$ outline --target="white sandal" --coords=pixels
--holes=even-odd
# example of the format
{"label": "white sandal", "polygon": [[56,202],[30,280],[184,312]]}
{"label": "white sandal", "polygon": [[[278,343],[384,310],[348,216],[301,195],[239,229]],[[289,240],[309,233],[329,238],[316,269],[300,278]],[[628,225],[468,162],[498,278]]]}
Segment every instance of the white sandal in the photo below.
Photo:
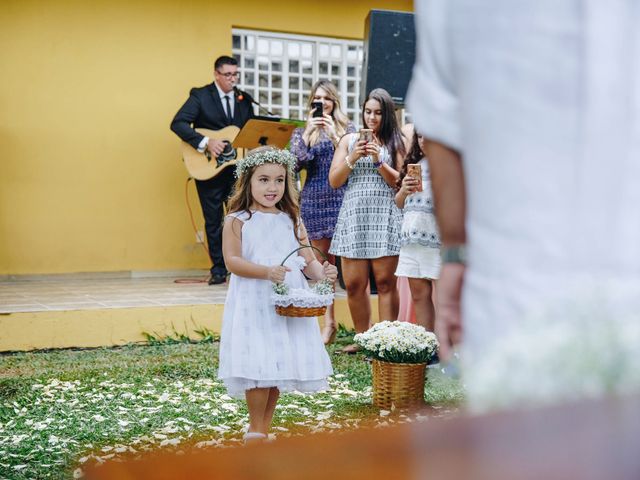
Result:
{"label": "white sandal", "polygon": [[266,434],[261,433],[257,432],[248,432],[243,435],[243,438],[245,446],[251,444],[258,443],[262,443],[268,438]]}

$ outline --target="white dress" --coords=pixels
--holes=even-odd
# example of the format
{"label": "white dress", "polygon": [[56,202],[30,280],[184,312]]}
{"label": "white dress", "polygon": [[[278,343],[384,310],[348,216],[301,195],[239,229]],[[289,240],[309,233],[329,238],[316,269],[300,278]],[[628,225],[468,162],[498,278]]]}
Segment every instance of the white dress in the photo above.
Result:
{"label": "white dress", "polygon": [[[230,396],[243,399],[245,390],[258,387],[278,387],[281,392],[294,390],[304,392],[319,391],[327,388],[326,378],[333,373],[331,363],[322,341],[317,318],[291,318],[278,315],[271,299],[272,285],[271,281],[241,277],[232,273],[225,303],[221,336],[218,377],[223,380]],[[256,211],[249,216],[245,211],[229,215],[243,222],[242,231],[242,255],[246,260],[262,265],[278,265],[292,251],[299,246],[294,236],[293,223],[286,213],[273,214]],[[300,268],[304,263],[299,255],[294,255],[285,263],[293,270],[287,273],[285,281],[292,288],[306,287],[306,280]]]}

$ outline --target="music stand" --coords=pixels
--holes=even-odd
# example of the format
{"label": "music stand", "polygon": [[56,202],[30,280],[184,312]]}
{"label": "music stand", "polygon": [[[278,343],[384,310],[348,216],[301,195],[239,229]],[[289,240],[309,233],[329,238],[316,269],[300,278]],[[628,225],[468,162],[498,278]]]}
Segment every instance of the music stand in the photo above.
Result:
{"label": "music stand", "polygon": [[270,145],[280,148],[284,148],[289,142],[292,133],[296,126],[291,124],[282,123],[278,121],[268,120],[250,119],[244,126],[233,141],[233,147],[251,149],[261,146]]}

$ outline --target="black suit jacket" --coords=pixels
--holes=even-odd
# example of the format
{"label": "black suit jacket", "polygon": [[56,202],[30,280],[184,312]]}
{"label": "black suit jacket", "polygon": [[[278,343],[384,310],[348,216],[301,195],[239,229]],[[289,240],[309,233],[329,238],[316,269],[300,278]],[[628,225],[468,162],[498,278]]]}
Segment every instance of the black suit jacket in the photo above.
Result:
{"label": "black suit jacket", "polygon": [[234,117],[232,123],[228,122],[218,91],[214,83],[205,86],[191,89],[189,98],[179,110],[171,123],[171,130],[176,133],[179,137],[197,149],[203,138],[201,134],[197,133],[193,128],[205,128],[213,130],[218,130],[230,125],[235,125],[242,128],[247,121],[254,117],[252,105],[252,98],[245,92],[241,101],[235,96]]}

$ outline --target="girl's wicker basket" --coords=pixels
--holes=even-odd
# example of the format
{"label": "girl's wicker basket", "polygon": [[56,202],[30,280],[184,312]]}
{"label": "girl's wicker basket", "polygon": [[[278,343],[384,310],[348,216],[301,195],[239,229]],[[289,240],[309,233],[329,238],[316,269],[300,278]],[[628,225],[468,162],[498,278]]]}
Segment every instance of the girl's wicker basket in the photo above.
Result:
{"label": "girl's wicker basket", "polygon": [[411,364],[407,363],[394,363],[381,361],[373,359],[372,364],[373,404],[382,409],[391,409],[392,405],[397,408],[421,407],[424,403],[425,373],[426,363]]}
{"label": "girl's wicker basket", "polygon": [[321,316],[325,314],[327,306],[317,307],[299,307],[294,305],[282,306],[276,305],[276,311],[279,315],[289,317],[310,317]]}
{"label": "girl's wicker basket", "polygon": [[[275,305],[276,313],[282,316],[291,317],[312,317],[325,315],[324,314],[328,305],[316,306],[304,306],[292,304],[288,305]],[[284,265],[288,258],[299,251],[306,248],[310,248],[320,253],[325,262],[327,259],[326,255],[319,249],[310,245],[303,245],[290,252],[279,265]]]}

